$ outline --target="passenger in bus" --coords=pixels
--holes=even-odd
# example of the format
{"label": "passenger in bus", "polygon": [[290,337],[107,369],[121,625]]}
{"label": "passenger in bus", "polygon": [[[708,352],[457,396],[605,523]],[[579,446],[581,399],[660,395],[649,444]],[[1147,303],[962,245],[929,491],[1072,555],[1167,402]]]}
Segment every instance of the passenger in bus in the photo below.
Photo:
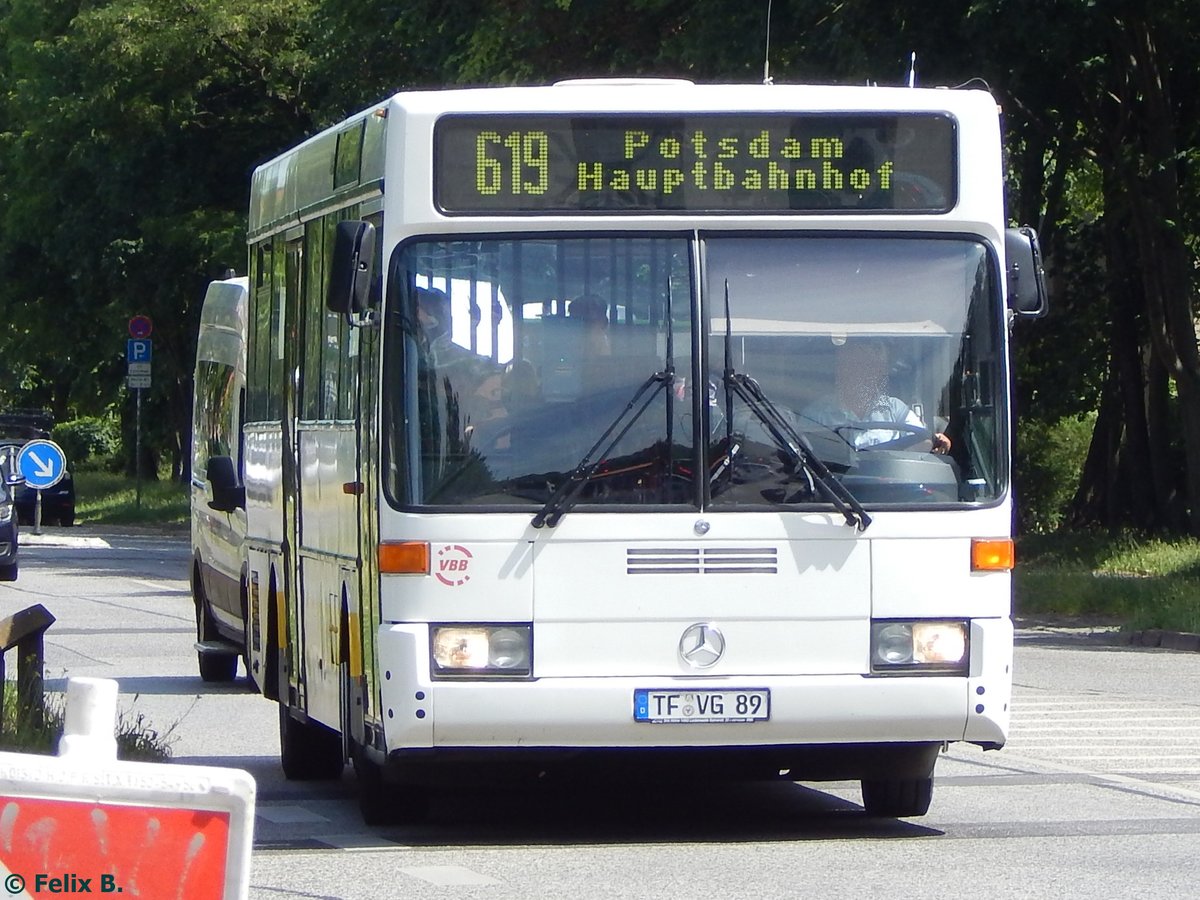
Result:
{"label": "passenger in bus", "polygon": [[[821,399],[807,409],[803,417],[834,429],[856,448],[868,448],[899,440],[914,432],[880,428],[864,428],[861,423],[899,423],[919,429],[928,429],[923,420],[910,406],[888,392],[889,361],[886,347],[879,341],[850,339],[837,349],[835,361],[835,382],[833,395]],[[931,452],[942,454],[949,453],[951,441],[944,433],[931,431]]]}
{"label": "passenger in bus", "polygon": [[597,295],[589,294],[574,300],[569,304],[568,315],[569,319],[583,321],[585,328],[584,351],[590,357],[612,356],[612,351],[608,331],[609,322],[607,305]]}
{"label": "passenger in bus", "polygon": [[532,363],[526,359],[515,359],[505,366],[501,397],[504,407],[510,413],[522,412],[537,405],[541,399],[541,390],[536,371]]}
{"label": "passenger in bus", "polygon": [[457,419],[458,425],[450,428],[451,432],[469,435],[478,423],[492,417],[500,399],[502,370],[488,358],[475,353],[452,340],[451,305],[449,297],[439,289],[417,287],[416,292],[416,316],[423,341],[423,360],[430,383],[439,394],[448,419]]}
{"label": "passenger in bus", "polygon": [[442,291],[435,288],[416,288],[417,321],[426,340],[426,348],[433,365],[440,367],[451,362],[453,358],[460,357],[465,349],[454,343],[451,334],[451,307],[449,297]]}

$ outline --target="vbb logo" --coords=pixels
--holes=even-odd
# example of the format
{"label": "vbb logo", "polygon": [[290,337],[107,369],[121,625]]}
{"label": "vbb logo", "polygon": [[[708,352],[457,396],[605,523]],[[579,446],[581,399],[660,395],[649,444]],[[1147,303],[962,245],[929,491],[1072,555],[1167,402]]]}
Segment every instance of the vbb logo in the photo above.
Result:
{"label": "vbb logo", "polygon": [[441,583],[450,586],[459,586],[470,580],[468,570],[472,555],[468,549],[460,545],[447,545],[438,551],[437,569],[434,574]]}

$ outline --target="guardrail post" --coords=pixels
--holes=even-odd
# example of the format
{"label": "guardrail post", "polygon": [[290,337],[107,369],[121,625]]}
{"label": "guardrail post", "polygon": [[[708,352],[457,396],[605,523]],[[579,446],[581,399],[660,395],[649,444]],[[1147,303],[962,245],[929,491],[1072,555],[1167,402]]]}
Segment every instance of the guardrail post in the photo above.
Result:
{"label": "guardrail post", "polygon": [[[5,656],[9,650],[15,647],[17,651],[17,686],[18,708],[31,714],[34,727],[40,728],[44,720],[45,704],[43,686],[44,658],[44,633],[55,621],[55,617],[39,603],[0,620],[0,688],[6,676]],[[0,722],[3,718],[3,690],[0,690]]]}

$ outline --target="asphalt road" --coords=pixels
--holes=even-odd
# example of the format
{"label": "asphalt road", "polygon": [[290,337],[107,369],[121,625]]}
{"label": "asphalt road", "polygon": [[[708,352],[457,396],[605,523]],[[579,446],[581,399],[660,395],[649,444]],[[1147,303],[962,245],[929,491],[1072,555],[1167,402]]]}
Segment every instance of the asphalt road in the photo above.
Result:
{"label": "asphalt road", "polygon": [[186,579],[187,535],[48,528],[37,538],[24,532],[20,581],[0,586],[2,614],[40,602],[58,618],[46,640],[48,686],[61,689],[68,674],[117,678],[125,717],[156,728],[173,747],[175,761],[246,768],[258,782],[252,898],[550,898],[931,897],[968,894],[992,897],[1183,897],[1196,895],[1200,864],[1200,654],[1124,647],[1106,630],[1024,623],[1019,632],[1011,741],[998,753],[955,744],[939,761],[933,807],[925,818],[902,821],[869,819],[860,811],[857,784],[691,785],[679,788],[617,790],[579,785],[440,795],[426,824],[369,829],[358,818],[353,773],[332,784],[288,784],[278,771],[275,706],[238,685],[204,685],[195,672],[193,617]]}

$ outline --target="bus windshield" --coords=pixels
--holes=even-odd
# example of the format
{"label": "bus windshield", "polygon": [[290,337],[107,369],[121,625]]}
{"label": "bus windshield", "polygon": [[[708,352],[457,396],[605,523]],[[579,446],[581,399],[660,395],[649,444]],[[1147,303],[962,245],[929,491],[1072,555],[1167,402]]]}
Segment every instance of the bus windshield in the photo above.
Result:
{"label": "bus windshield", "polygon": [[395,506],[537,511],[569,494],[572,510],[653,506],[665,509],[829,509],[830,491],[814,473],[811,458],[865,508],[989,502],[1005,491],[1004,375],[995,259],[978,239],[903,236],[709,235],[508,236],[503,238],[413,241],[399,247],[391,263],[385,340],[384,465],[387,496]]}

